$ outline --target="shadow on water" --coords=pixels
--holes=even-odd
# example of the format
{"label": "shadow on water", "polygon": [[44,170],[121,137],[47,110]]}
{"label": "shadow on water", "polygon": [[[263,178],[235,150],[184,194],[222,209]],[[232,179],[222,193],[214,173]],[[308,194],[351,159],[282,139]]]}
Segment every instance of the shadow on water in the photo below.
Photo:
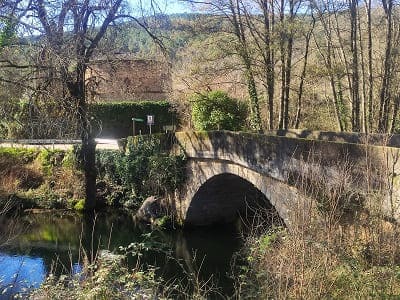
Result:
{"label": "shadow on water", "polygon": [[[189,283],[188,274],[198,274],[201,280],[205,281],[211,277],[221,294],[228,296],[233,293],[233,283],[229,277],[232,254],[239,250],[241,243],[239,232],[234,225],[227,225],[209,228],[199,228],[184,230],[165,231],[151,230],[148,226],[135,223],[131,215],[118,212],[101,213],[96,216],[81,216],[68,212],[51,213],[31,214],[19,217],[18,221],[28,228],[9,246],[0,248],[0,299],[9,299],[13,295],[33,288],[37,288],[50,272],[58,275],[75,273],[81,271],[82,249],[87,252],[89,259],[93,258],[96,252],[100,250],[110,250],[116,252],[122,247],[126,247],[132,243],[143,243],[150,248],[141,258],[141,264],[156,267],[156,273],[169,283],[175,280]],[[129,266],[133,266],[137,263],[133,256],[127,258]]]}

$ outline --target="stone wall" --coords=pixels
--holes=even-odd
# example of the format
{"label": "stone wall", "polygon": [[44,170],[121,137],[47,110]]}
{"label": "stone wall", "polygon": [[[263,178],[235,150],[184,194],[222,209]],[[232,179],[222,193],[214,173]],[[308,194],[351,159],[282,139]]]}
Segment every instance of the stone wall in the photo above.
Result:
{"label": "stone wall", "polygon": [[88,85],[88,92],[93,100],[102,102],[107,101],[127,101],[150,100],[166,100],[171,90],[171,76],[169,64],[164,62],[149,60],[117,59],[109,60],[104,59],[93,61],[87,71],[86,78]]}

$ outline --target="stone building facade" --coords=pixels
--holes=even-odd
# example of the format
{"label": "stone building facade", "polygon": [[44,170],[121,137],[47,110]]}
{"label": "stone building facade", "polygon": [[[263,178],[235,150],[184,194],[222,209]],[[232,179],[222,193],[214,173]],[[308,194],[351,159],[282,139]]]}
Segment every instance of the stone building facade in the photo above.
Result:
{"label": "stone building facade", "polygon": [[92,62],[89,67],[86,76],[89,96],[94,100],[100,102],[136,101],[143,100],[165,100],[171,92],[172,87],[171,68],[169,64],[161,61],[123,58],[115,58],[113,59],[98,59]]}

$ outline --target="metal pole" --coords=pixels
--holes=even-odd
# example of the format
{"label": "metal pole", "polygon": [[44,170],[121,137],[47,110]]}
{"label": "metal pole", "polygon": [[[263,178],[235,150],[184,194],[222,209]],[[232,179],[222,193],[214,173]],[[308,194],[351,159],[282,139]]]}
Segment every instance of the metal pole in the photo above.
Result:
{"label": "metal pole", "polygon": [[133,136],[135,136],[135,120],[136,119],[132,118],[132,122]]}

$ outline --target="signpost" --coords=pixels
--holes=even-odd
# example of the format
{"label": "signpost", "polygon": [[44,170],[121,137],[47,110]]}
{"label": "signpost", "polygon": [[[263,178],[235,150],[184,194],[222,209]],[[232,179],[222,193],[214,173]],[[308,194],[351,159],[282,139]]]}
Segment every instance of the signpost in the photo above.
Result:
{"label": "signpost", "polygon": [[149,127],[149,132],[151,136],[152,133],[152,125],[154,125],[154,115],[147,115],[147,124]]}
{"label": "signpost", "polygon": [[136,118],[132,117],[132,123],[133,129],[132,127],[133,131],[133,136],[135,136],[135,122],[144,122],[144,120],[139,118]]}

